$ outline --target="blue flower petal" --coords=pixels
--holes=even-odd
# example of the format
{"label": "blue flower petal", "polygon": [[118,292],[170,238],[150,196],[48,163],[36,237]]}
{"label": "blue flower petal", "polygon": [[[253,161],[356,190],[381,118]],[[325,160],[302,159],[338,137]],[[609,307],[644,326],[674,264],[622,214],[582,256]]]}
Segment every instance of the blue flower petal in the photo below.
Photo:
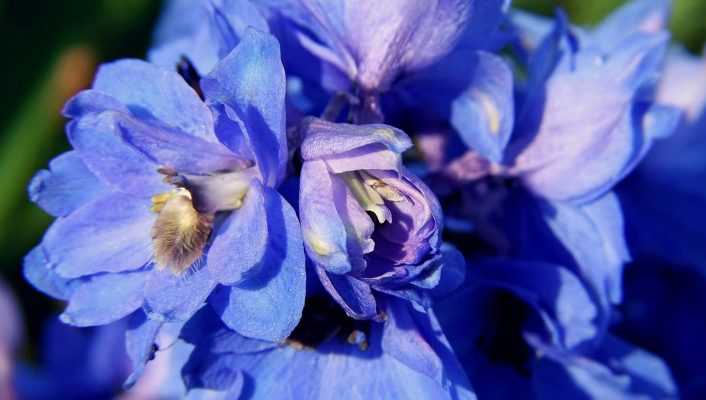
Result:
{"label": "blue flower petal", "polygon": [[106,190],[106,186],[88,170],[76,151],[69,151],[57,157],[50,162],[49,170],[41,170],[34,176],[28,188],[30,199],[48,213],[57,217],[67,215],[100,195]]}
{"label": "blue flower petal", "polygon": [[289,204],[274,190],[266,189],[264,194],[269,240],[268,250],[263,257],[257,274],[232,287],[221,287],[210,300],[226,324],[244,336],[262,340],[281,341],[289,335],[298,323],[303,309],[306,284],[305,267],[305,259],[299,224],[296,214]]}
{"label": "blue flower petal", "polygon": [[73,213],[54,222],[45,235],[42,245],[52,266],[60,276],[72,278],[104,272],[117,272],[140,269],[152,258],[151,231],[155,216],[149,209],[150,203],[123,194],[109,193],[85,205]]}
{"label": "blue flower petal", "polygon": [[130,318],[125,335],[127,353],[132,363],[132,372],[125,382],[125,387],[130,387],[141,377],[147,363],[154,358],[156,348],[154,344],[159,330],[163,324],[162,322],[148,319],[143,312],[136,312]]}
{"label": "blue flower petal", "polygon": [[70,99],[65,104],[62,112],[65,117],[70,118],[78,118],[93,113],[99,113],[105,111],[112,111],[121,112],[127,114],[130,112],[125,104],[121,103],[120,101],[109,95],[95,90],[85,90],[80,92]]}
{"label": "blue flower petal", "polygon": [[111,96],[123,104],[136,117],[144,121],[167,127],[207,140],[214,140],[212,116],[207,107],[197,94],[176,71],[159,67],[141,60],[131,59],[126,59],[102,65],[99,69],[94,82],[93,89]]}
{"label": "blue flower petal", "polygon": [[389,298],[386,309],[388,317],[382,330],[381,347],[385,353],[395,358],[409,367],[430,377],[445,387],[459,386],[464,387],[470,387],[468,380],[450,345],[442,332],[438,322],[430,309],[425,314],[414,310],[405,301]]}
{"label": "blue flower petal", "polygon": [[510,138],[514,123],[513,77],[510,68],[502,58],[490,53],[479,51],[459,51],[447,57],[441,62],[415,76],[402,86],[403,94],[410,106],[433,110],[439,117],[449,120],[453,128],[459,133],[465,144],[489,159],[497,162],[502,160],[504,149]]}
{"label": "blue flower petal", "polygon": [[603,305],[618,303],[621,298],[622,277],[623,265],[630,259],[625,241],[622,212],[619,201],[612,192],[595,201],[583,206],[576,206],[558,203],[545,204],[543,212],[550,228],[576,261],[580,276],[588,281],[597,292],[600,300]]}
{"label": "blue flower petal", "polygon": [[144,290],[145,302],[144,309],[150,318],[165,321],[186,321],[202,306],[206,303],[207,298],[217,285],[205,268],[185,271],[183,276],[174,275],[170,270],[161,270],[153,269],[147,277]]}
{"label": "blue flower petal", "polygon": [[589,293],[578,278],[567,269],[561,266],[546,263],[509,261],[490,261],[481,263],[476,266],[474,279],[483,284],[508,290],[533,307],[544,323],[554,342],[559,346],[571,348],[594,341],[599,333],[597,323],[598,311]]}
{"label": "blue flower petal", "polygon": [[149,197],[159,193],[169,191],[171,187],[162,181],[163,177],[156,170],[161,166],[126,143],[122,138],[120,124],[128,116],[115,112],[104,112],[97,114],[91,114],[70,122],[67,126],[67,134],[70,142],[90,171],[113,189],[143,197]]}
{"label": "blue flower petal", "polygon": [[352,271],[352,264],[347,250],[348,233],[334,201],[335,193],[335,183],[329,173],[324,161],[316,160],[304,163],[301,173],[300,204],[300,212],[303,235],[308,256],[318,265],[323,266],[331,272],[342,274]]}
{"label": "blue flower petal", "polygon": [[538,395],[542,398],[613,398],[617,399],[638,398],[676,398],[676,389],[668,369],[660,359],[644,351],[637,349],[611,337],[606,337],[595,360],[590,358],[555,349],[543,344],[537,338],[530,338],[532,344],[545,354],[538,364],[534,380]]}
{"label": "blue flower petal", "polygon": [[102,325],[116,321],[130,314],[141,307],[144,301],[144,286],[149,271],[141,270],[140,271],[100,275],[90,278],[75,289],[70,298],[68,306],[60,318],[65,323],[80,327]]}
{"label": "blue flower petal", "polygon": [[265,256],[287,251],[286,247],[281,247],[277,240],[281,239],[274,231],[270,231],[267,214],[270,211],[265,203],[265,195],[263,186],[254,180],[239,209],[235,210],[219,225],[214,233],[213,243],[208,251],[208,260],[207,271],[219,284],[230,285],[239,283],[249,276],[256,274],[264,267],[268,266]]}
{"label": "blue flower petal", "polygon": [[671,9],[671,0],[634,0],[627,3],[604,19],[598,27],[590,33],[591,42],[604,48],[604,51],[608,52],[626,38],[637,32],[649,34],[657,33],[666,30],[668,27]]}
{"label": "blue flower petal", "polygon": [[322,284],[335,301],[339,303],[346,313],[352,318],[364,320],[373,318],[378,314],[377,303],[369,285],[353,277],[329,273],[322,268],[316,266],[316,271]]}
{"label": "blue flower petal", "polygon": [[60,276],[51,267],[44,250],[41,245],[31,250],[24,258],[23,269],[23,276],[30,284],[38,290],[54,298],[64,300],[68,300],[73,290],[79,282],[75,280],[74,281]]}
{"label": "blue flower petal", "polygon": [[[281,181],[284,177],[288,155],[285,125],[285,104],[286,82],[277,41],[271,36],[251,28],[247,30],[240,43],[230,54],[221,61],[211,73],[202,80],[201,85],[208,101],[213,104],[226,106],[226,111],[231,113],[232,119],[242,121],[245,128],[243,134],[267,186],[273,186]],[[235,152],[238,152],[239,137],[235,142],[217,129],[221,142]]]}

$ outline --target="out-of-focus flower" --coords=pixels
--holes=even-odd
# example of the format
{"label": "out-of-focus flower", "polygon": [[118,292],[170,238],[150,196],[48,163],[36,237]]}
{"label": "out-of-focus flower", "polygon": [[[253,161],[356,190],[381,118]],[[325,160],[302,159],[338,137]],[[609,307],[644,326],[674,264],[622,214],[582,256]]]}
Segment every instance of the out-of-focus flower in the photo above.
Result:
{"label": "out-of-focus flower", "polygon": [[[646,398],[676,398],[677,391],[669,370],[661,359],[612,335],[606,335],[599,345],[583,353],[568,351],[550,343],[552,336],[559,334],[552,319],[584,325],[587,316],[595,309],[578,279],[565,269],[539,265],[509,268],[496,264],[480,270],[474,283],[439,302],[435,307],[440,323],[469,376],[479,398],[528,398],[532,399],[573,398],[639,399]],[[556,299],[546,290],[537,290],[539,286],[561,288],[561,294]],[[510,276],[514,286],[503,284],[498,287],[494,280],[508,281],[504,275]],[[577,297],[571,290],[584,294]]]}
{"label": "out-of-focus flower", "polygon": [[0,398],[5,398],[12,399],[14,395],[14,391],[11,382],[13,378],[14,371],[14,360],[15,354],[22,341],[23,327],[22,320],[18,305],[14,296],[8,287],[0,279],[0,315],[2,315],[2,324],[0,324]]}
{"label": "out-of-focus flower", "polygon": [[189,322],[182,332],[183,338],[196,346],[182,372],[188,387],[225,390],[245,384],[244,394],[252,399],[305,398],[309,399],[405,398],[475,399],[470,385],[453,354],[432,313],[421,313],[411,308],[406,302],[390,297],[386,297],[385,308],[388,318],[383,322],[353,320],[347,317],[320,287],[315,293],[309,293],[301,323],[284,343],[265,342],[246,338],[227,328],[211,310],[205,309]]}
{"label": "out-of-focus flower", "polygon": [[121,391],[123,383],[130,371],[130,361],[125,351],[124,337],[126,326],[125,320],[99,327],[82,329],[66,325],[54,318],[46,323],[43,332],[38,366],[23,364],[19,366],[14,384],[19,399],[38,400],[62,398],[83,399],[109,398]]}
{"label": "out-of-focus flower", "polygon": [[700,398],[706,395],[706,383],[703,378],[703,360],[706,355],[706,350],[701,339],[706,333],[706,324],[703,315],[706,302],[706,270],[703,227],[705,221],[703,207],[706,202],[706,190],[702,183],[706,175],[706,164],[703,156],[706,149],[705,131],[706,123],[706,63],[702,57],[691,56],[678,48],[669,53],[664,73],[657,92],[659,99],[684,111],[684,118],[678,130],[670,137],[657,141],[646,159],[618,189],[625,211],[627,240],[635,260],[625,272],[625,296],[619,328],[631,340],[651,348],[665,359],[673,371],[683,398]]}
{"label": "out-of-focus flower", "polygon": [[150,316],[138,330],[147,334],[166,321],[185,321],[206,302],[217,309],[225,322],[243,335],[277,341],[287,336],[298,322],[304,302],[304,254],[298,221],[293,209],[276,190],[285,175],[288,153],[284,129],[285,82],[277,42],[272,36],[250,29],[236,48],[200,81],[138,60],[123,60],[102,66],[91,90],[80,93],[65,106],[65,114],[73,120],[66,126],[73,150],[54,159],[49,170],[41,171],[30,184],[30,197],[50,214],[58,217],[41,242],[26,258],[24,276],[39,289],[53,296],[70,301],[61,320],[76,326],[104,325],[143,310]]}
{"label": "out-of-focus flower", "polygon": [[412,145],[403,131],[384,125],[361,125],[339,124],[311,118],[303,128],[305,138],[300,150],[303,160],[299,206],[304,240],[308,255],[314,263],[324,285],[351,317],[362,319],[377,317],[379,313],[374,292],[387,293],[427,305],[428,300],[423,291],[437,286],[444,276],[446,285],[454,286],[452,280],[457,279],[456,286],[463,281],[464,260],[452,247],[442,251],[440,233],[442,218],[440,206],[428,187],[402,166],[400,154]]}

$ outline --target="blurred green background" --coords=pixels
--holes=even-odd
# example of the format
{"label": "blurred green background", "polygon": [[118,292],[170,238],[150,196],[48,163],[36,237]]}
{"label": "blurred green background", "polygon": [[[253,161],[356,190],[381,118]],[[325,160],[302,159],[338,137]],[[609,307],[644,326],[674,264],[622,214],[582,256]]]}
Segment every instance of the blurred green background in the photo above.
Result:
{"label": "blurred green background", "polygon": [[[39,241],[51,218],[29,203],[25,189],[34,171],[45,167],[50,159],[68,147],[63,131],[63,121],[58,112],[63,102],[75,92],[89,86],[97,64],[107,60],[124,57],[142,57],[145,53],[161,4],[159,0],[50,0],[38,1],[0,0],[0,52],[3,56],[0,73],[0,87],[4,88],[0,101],[0,275],[11,284],[21,301],[31,342],[36,343],[44,317],[61,308],[23,282],[20,275],[22,257]],[[706,37],[706,0],[675,0],[672,24],[675,39],[683,43],[694,52],[700,52]],[[576,24],[593,24],[623,2],[615,0],[515,0],[515,6],[550,15],[556,6],[564,7]]]}

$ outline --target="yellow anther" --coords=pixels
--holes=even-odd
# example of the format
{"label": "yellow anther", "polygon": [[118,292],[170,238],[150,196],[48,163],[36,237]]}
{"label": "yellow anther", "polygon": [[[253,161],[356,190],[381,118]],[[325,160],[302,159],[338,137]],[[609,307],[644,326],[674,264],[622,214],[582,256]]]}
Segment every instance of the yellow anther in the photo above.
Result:
{"label": "yellow anther", "polygon": [[323,240],[318,236],[310,232],[306,232],[304,236],[307,244],[311,250],[318,254],[322,256],[327,256],[333,254],[336,248],[329,243]]}
{"label": "yellow anther", "polygon": [[500,112],[497,107],[493,100],[487,94],[477,91],[472,94],[479,100],[488,120],[489,129],[492,134],[498,134],[500,130],[501,118]]}

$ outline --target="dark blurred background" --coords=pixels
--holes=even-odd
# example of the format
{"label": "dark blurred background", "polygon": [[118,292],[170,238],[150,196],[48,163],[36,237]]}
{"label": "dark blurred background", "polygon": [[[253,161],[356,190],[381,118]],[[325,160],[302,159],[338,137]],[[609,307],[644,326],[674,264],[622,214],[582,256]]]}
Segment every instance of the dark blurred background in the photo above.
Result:
{"label": "dark blurred background", "polygon": [[[160,0],[50,0],[36,1],[0,0],[0,52],[3,56],[0,65],[0,184],[0,276],[11,285],[19,299],[24,313],[28,337],[25,348],[26,358],[33,358],[43,322],[46,317],[61,310],[62,305],[35,291],[21,279],[22,258],[39,240],[52,219],[27,200],[26,187],[34,172],[45,167],[51,158],[68,148],[59,111],[63,102],[77,91],[90,85],[96,66],[102,62],[118,58],[144,56],[161,4]],[[675,39],[697,53],[701,51],[706,37],[706,0],[675,0],[672,27]],[[623,2],[615,0],[514,0],[515,6],[550,15],[556,6],[564,7],[576,24],[593,24]]]}

